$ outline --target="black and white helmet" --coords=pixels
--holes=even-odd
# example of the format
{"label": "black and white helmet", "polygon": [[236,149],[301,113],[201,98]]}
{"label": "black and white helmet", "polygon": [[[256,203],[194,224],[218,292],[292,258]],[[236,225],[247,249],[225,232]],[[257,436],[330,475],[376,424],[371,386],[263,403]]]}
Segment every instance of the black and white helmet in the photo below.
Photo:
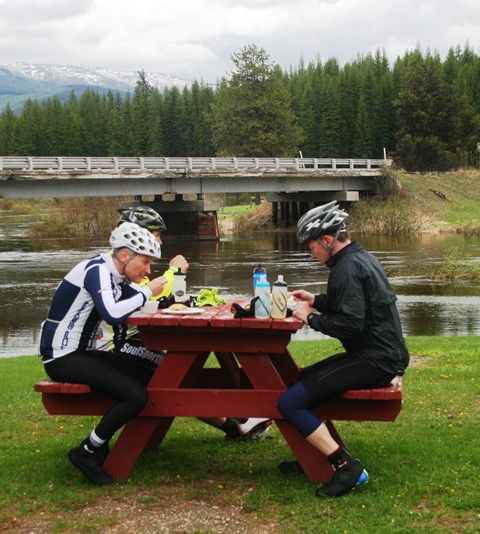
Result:
{"label": "black and white helmet", "polygon": [[117,210],[121,213],[117,226],[125,222],[129,222],[134,223],[150,231],[154,231],[165,232],[167,228],[163,219],[157,211],[147,206],[135,205],[120,208]]}
{"label": "black and white helmet", "polygon": [[137,254],[148,256],[159,259],[161,258],[161,249],[159,244],[154,235],[148,230],[136,224],[128,222],[125,222],[116,227],[112,232],[110,236],[110,244],[113,249],[126,248]]}
{"label": "black and white helmet", "polygon": [[304,246],[310,241],[315,240],[324,235],[330,235],[338,237],[341,232],[346,231],[346,221],[348,217],[348,213],[340,209],[336,201],[332,201],[328,203],[317,207],[310,210],[299,219],[297,226],[297,237],[300,245]]}

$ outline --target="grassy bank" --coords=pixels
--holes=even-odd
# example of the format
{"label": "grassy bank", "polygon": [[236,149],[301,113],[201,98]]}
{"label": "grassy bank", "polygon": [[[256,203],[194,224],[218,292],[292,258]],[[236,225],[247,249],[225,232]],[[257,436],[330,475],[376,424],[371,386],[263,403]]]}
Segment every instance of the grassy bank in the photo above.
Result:
{"label": "grassy bank", "polygon": [[363,232],[396,235],[414,234],[421,232],[444,231],[466,233],[480,233],[480,202],[480,171],[474,170],[440,173],[408,173],[401,171],[388,172],[388,179],[397,180],[401,187],[401,192],[392,192],[392,188],[387,187],[391,196],[369,198],[352,205],[351,228],[357,233]]}
{"label": "grassy bank", "polygon": [[421,216],[425,216],[431,228],[440,230],[444,229],[466,232],[473,231],[480,232],[480,204],[478,200],[480,196],[480,170],[465,170],[456,172],[434,173],[406,173],[398,170],[395,175],[402,185],[406,197],[412,204]]}
{"label": "grassy bank", "polygon": [[[0,492],[0,525],[6,530],[36,531],[67,532],[98,532],[116,528],[116,532],[141,531],[141,521],[150,521],[150,529],[161,516],[163,527],[168,526],[169,509],[178,523],[171,523],[172,531],[187,514],[192,522],[188,531],[216,531],[222,529],[201,522],[198,510],[219,514],[236,526],[232,531],[280,532],[381,532],[402,531],[477,532],[480,519],[478,432],[478,412],[480,405],[480,378],[478,372],[479,337],[415,337],[407,339],[414,361],[405,378],[403,410],[395,423],[341,423],[341,431],[352,451],[364,461],[371,475],[371,482],[365,487],[337,500],[320,500],[314,496],[314,487],[301,476],[282,478],[275,466],[290,455],[278,431],[273,430],[271,439],[250,443],[224,442],[216,431],[194,420],[180,419],[175,422],[159,452],[144,455],[129,480],[103,489],[89,486],[66,460],[65,455],[93,426],[94,418],[48,417],[31,385],[44,376],[40,363],[34,356],[0,360],[1,409],[0,440],[2,462]],[[290,345],[295,358],[302,364],[309,363],[338,350],[338,342],[329,340],[318,342],[295,342]]]}

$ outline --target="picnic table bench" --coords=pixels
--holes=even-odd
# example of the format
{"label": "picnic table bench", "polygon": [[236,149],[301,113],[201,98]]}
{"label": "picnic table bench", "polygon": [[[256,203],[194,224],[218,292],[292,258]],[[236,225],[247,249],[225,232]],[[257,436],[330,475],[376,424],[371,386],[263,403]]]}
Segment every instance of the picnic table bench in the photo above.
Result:
{"label": "picnic table bench", "polygon": [[[145,345],[152,350],[165,349],[166,353],[148,386],[149,398],[148,404],[136,418],[126,424],[104,464],[105,470],[115,479],[127,478],[143,450],[156,450],[176,416],[208,417],[218,416],[235,417],[266,417],[274,419],[280,431],[310,480],[324,481],[331,477],[332,468],[324,456],[307,442],[282,416],[277,407],[277,401],[282,392],[295,381],[299,369],[287,349],[291,334],[302,326],[301,322],[293,318],[283,320],[261,319],[235,319],[227,306],[221,306],[197,315],[168,316],[160,311],[153,315],[134,314],[128,321],[139,328]],[[385,388],[347,391],[341,396],[324,403],[315,410],[324,420],[336,440],[344,444],[332,421],[338,420],[361,421],[394,421],[401,410],[402,400],[402,383],[400,378]],[[59,383],[45,380],[35,385],[35,390],[41,393],[44,406],[50,415],[102,415],[116,400],[100,394],[85,384]],[[204,368],[210,353],[214,354],[219,364],[218,368]]]}

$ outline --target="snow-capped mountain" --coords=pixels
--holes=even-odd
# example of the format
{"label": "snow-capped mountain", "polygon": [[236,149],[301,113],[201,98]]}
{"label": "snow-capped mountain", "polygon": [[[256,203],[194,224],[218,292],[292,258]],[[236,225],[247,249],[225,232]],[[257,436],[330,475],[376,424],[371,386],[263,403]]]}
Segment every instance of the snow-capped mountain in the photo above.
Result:
{"label": "snow-capped mountain", "polygon": [[[55,65],[20,63],[15,63],[1,67],[18,76],[39,82],[52,82],[59,85],[85,85],[125,91],[134,88],[138,77],[138,71],[116,71],[100,67],[91,67],[87,68],[68,65]],[[149,83],[157,88],[162,89],[168,86],[175,86],[182,87],[188,83],[187,81],[161,73],[146,73],[146,78]]]}

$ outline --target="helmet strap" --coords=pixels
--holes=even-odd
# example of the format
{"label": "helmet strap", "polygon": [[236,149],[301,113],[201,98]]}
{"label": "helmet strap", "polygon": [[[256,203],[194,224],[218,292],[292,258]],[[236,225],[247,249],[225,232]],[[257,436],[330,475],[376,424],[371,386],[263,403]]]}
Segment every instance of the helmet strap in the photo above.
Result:
{"label": "helmet strap", "polygon": [[339,237],[342,231],[342,227],[339,227],[333,237],[335,237],[330,245],[326,245],[321,239],[318,239],[318,242],[323,249],[328,252],[330,258],[333,256],[332,251],[335,247],[337,243]]}
{"label": "helmet strap", "polygon": [[126,267],[133,259],[137,254],[129,249],[128,249],[125,247],[128,252],[129,252],[129,256],[127,260],[123,262],[119,262],[121,263],[121,270],[120,275],[124,277],[126,276],[125,271]]}

